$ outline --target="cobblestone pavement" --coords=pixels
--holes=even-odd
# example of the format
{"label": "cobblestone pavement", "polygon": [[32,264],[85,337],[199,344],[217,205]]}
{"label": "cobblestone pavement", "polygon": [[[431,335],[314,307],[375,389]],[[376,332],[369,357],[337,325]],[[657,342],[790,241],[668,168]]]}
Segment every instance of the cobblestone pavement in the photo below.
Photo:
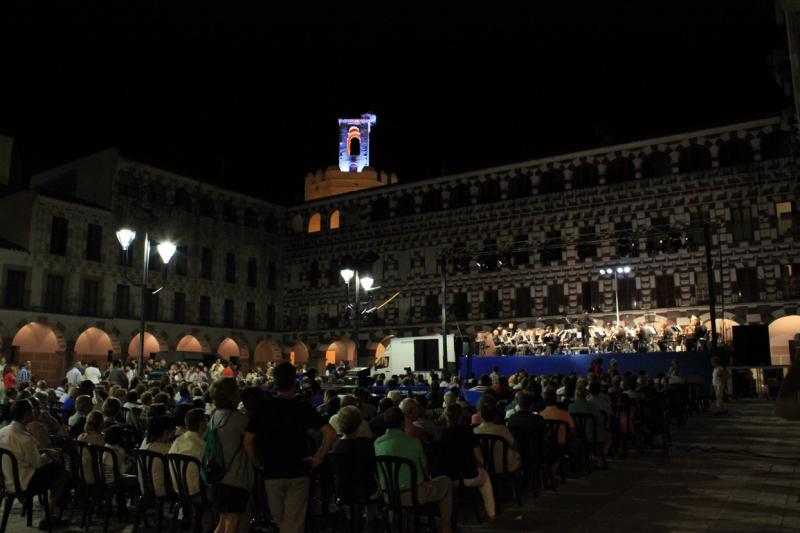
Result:
{"label": "cobblestone pavement", "polygon": [[[674,448],[669,458],[663,457],[659,451],[631,452],[628,456],[610,462],[608,470],[595,470],[588,476],[576,480],[571,478],[556,491],[544,491],[535,499],[531,493],[525,494],[522,507],[507,502],[499,519],[491,525],[474,523],[472,510],[462,507],[460,530],[468,532],[492,532],[519,531],[542,532],[593,532],[646,531],[650,533],[669,532],[759,532],[800,531],[800,460],[780,460],[780,456],[800,459],[800,423],[784,422],[773,415],[774,404],[763,401],[740,401],[731,404],[728,415],[718,416],[710,413],[690,418],[685,426],[673,430]],[[24,519],[19,516],[20,506],[16,504],[7,531],[16,533],[26,531]],[[110,532],[131,531],[133,526],[112,522]],[[75,512],[73,525],[58,531],[78,531],[79,513]],[[102,522],[96,519],[91,526],[94,531],[102,531]],[[36,505],[34,526],[39,523],[40,511]],[[714,452],[710,448],[715,448],[728,453]],[[163,530],[172,525],[166,520]],[[140,531],[154,530],[140,527]]]}

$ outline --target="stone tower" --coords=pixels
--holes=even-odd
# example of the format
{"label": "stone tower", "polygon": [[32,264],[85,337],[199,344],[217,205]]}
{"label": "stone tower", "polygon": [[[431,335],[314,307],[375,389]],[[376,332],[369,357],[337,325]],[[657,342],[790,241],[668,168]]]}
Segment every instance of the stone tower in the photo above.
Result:
{"label": "stone tower", "polygon": [[342,118],[338,120],[340,131],[339,154],[339,169],[343,172],[361,172],[369,163],[369,142],[371,126],[376,124],[376,116],[372,114],[364,114],[359,118]]}

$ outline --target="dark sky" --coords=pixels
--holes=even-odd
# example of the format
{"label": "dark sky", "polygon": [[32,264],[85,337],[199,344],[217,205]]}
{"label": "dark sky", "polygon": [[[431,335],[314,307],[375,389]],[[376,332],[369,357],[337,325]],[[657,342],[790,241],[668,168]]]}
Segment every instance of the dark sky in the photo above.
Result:
{"label": "dark sky", "polygon": [[783,46],[772,3],[765,0],[704,2],[557,2],[493,11],[483,2],[480,9],[432,7],[386,13],[384,5],[350,13],[346,2],[322,10],[298,1],[296,10],[246,10],[221,3],[213,8],[181,3],[139,0],[44,11],[31,8],[28,1],[1,7],[0,131],[17,137],[27,174],[115,145],[131,157],[196,178],[246,191],[283,204],[299,200],[305,173],[337,163],[337,116],[376,112],[379,122],[373,131],[372,166],[397,173],[404,182],[607,144],[774,115],[789,105],[776,83],[768,59],[774,48]]}

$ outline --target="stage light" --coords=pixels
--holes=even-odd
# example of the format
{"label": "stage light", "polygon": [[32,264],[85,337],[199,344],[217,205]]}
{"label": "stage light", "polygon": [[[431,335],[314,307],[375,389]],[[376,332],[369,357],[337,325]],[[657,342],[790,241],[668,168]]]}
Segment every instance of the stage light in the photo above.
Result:
{"label": "stage light", "polygon": [[629,266],[624,266],[623,269],[624,273],[630,273],[631,271],[631,267]]}
{"label": "stage light", "polygon": [[620,266],[616,268],[617,273],[622,273],[624,272],[624,268]]}
{"label": "stage light", "polygon": [[606,274],[606,270],[603,268],[602,267],[599,271],[600,275],[604,275]]}

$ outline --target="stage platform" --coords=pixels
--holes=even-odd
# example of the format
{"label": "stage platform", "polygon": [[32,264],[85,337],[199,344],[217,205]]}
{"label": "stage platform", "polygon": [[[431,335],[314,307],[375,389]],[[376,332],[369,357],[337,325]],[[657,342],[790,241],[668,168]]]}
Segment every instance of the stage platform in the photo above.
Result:
{"label": "stage platform", "polygon": [[666,374],[669,370],[673,359],[678,359],[681,373],[685,378],[696,370],[710,384],[712,371],[709,352],[650,352],[646,353],[611,353],[534,356],[485,356],[461,357],[459,362],[460,374],[466,378],[469,370],[479,379],[482,375],[491,373],[493,367],[497,366],[502,375],[509,376],[521,369],[532,375],[546,375],[559,374],[566,375],[573,372],[583,376],[587,374],[593,360],[599,357],[603,359],[603,368],[607,371],[611,359],[617,359],[621,373],[628,371],[637,373],[644,369],[651,377],[660,372]]}
{"label": "stage platform", "polygon": [[[638,374],[642,369],[652,377],[659,373],[668,374],[673,358],[678,360],[681,374],[684,378],[697,371],[703,378],[706,384],[711,384],[712,369],[709,352],[649,352],[647,353],[611,353],[533,356],[486,356],[460,357],[459,366],[461,376],[466,378],[470,370],[478,380],[482,375],[491,373],[494,366],[497,366],[501,375],[509,376],[523,368],[529,375],[549,375],[558,374],[567,375],[574,372],[579,376],[586,376],[593,360],[598,357],[603,358],[603,369],[607,371],[611,359],[617,359],[621,373],[628,371]],[[482,393],[468,390],[463,392],[468,403],[475,406]]]}

